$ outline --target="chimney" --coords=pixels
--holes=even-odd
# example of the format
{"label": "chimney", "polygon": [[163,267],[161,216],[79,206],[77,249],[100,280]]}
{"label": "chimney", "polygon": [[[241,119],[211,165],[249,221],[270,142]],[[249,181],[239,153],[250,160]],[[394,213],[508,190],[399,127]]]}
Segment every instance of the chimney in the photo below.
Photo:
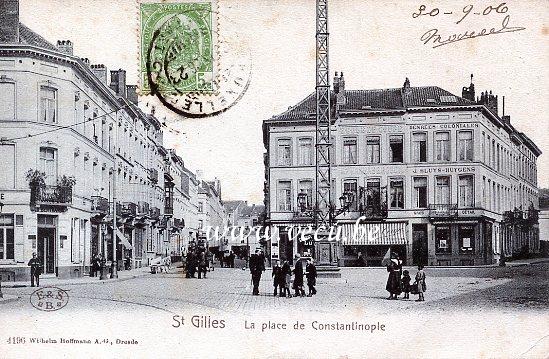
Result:
{"label": "chimney", "polygon": [[102,83],[106,86],[108,86],[107,77],[107,68],[102,64],[92,64],[91,66],[91,70],[92,72],[99,80]]}
{"label": "chimney", "polygon": [[111,70],[111,79],[110,88],[118,95],[124,97],[126,97],[126,71],[121,69],[117,70]]}
{"label": "chimney", "polygon": [[506,115],[502,116],[502,118],[503,122],[509,125],[510,125],[510,117],[509,115]]}
{"label": "chimney", "polygon": [[333,87],[334,91],[336,94],[339,93],[339,80],[338,73],[336,70],[335,75],[333,81]]}
{"label": "chimney", "polygon": [[470,87],[463,87],[462,92],[462,98],[475,102],[475,90],[473,82],[473,74],[471,74],[471,82],[469,86]]}
{"label": "chimney", "polygon": [[81,60],[84,64],[85,65],[88,67],[90,67],[90,60],[87,58],[81,58]]}
{"label": "chimney", "polygon": [[0,43],[15,43],[19,42],[19,0],[2,0],[0,3]]}
{"label": "chimney", "polygon": [[338,106],[343,105],[346,103],[345,90],[345,81],[343,76],[343,72],[341,72],[339,79],[339,83],[337,95],[337,102],[336,102]]}
{"label": "chimney", "polygon": [[478,103],[487,107],[491,112],[497,115],[498,113],[498,98],[497,96],[492,94],[492,91],[489,92],[487,91],[481,93],[480,101],[479,99]]}
{"label": "chimney", "polygon": [[137,105],[138,101],[137,90],[137,85],[126,85],[127,99],[132,103],[136,105]]}
{"label": "chimney", "polygon": [[59,52],[72,56],[73,54],[73,43],[69,40],[58,40],[57,43],[57,48]]}

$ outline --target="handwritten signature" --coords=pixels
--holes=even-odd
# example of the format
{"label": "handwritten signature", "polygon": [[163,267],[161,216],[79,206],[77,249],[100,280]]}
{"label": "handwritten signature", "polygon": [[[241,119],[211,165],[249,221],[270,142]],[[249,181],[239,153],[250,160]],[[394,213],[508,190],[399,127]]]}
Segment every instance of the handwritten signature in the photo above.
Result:
{"label": "handwritten signature", "polygon": [[448,36],[439,35],[439,30],[435,28],[429,30],[422,35],[420,39],[425,45],[431,44],[433,49],[442,46],[454,43],[460,41],[485,36],[507,33],[525,30],[527,28],[515,26],[516,27],[509,26],[510,15],[506,15],[502,22],[500,29],[492,28],[489,30],[484,28],[477,32],[472,30],[468,30],[461,33],[455,33]]}

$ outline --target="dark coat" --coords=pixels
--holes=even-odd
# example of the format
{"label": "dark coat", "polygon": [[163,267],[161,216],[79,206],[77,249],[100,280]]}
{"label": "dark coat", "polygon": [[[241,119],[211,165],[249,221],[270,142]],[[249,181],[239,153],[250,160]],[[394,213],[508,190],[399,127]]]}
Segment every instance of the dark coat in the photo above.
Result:
{"label": "dark coat", "polygon": [[303,268],[302,261],[298,260],[295,265],[293,270],[294,276],[294,288],[298,287],[303,286]]}
{"label": "dark coat", "polygon": [[291,275],[292,271],[291,267],[290,267],[289,263],[284,263],[281,270],[283,278],[285,278],[286,275]]}
{"label": "dark coat", "polygon": [[31,258],[28,263],[28,267],[29,265],[31,268],[31,275],[40,275],[42,271],[42,264],[39,258]]}
{"label": "dark coat", "polygon": [[392,261],[391,260],[391,264],[387,268],[389,275],[386,286],[386,290],[392,294],[396,294],[398,295],[402,293],[401,282],[401,276],[402,266],[401,264],[397,264]]}
{"label": "dark coat", "polygon": [[312,286],[316,285],[316,281],[317,273],[316,267],[314,264],[310,263],[311,264],[307,264],[306,268],[306,272],[307,284]]}
{"label": "dark coat", "polygon": [[403,292],[408,293],[410,292],[410,286],[411,278],[410,276],[405,274],[405,275],[402,276],[401,283],[401,288]]}
{"label": "dark coat", "polygon": [[249,263],[250,272],[253,274],[256,273],[260,273],[265,270],[265,267],[263,261],[262,261],[260,256],[254,253],[250,256]]}
{"label": "dark coat", "polygon": [[273,267],[272,273],[273,281],[273,285],[276,286],[283,285],[285,281],[285,276],[284,276],[282,268],[278,265],[277,265]]}

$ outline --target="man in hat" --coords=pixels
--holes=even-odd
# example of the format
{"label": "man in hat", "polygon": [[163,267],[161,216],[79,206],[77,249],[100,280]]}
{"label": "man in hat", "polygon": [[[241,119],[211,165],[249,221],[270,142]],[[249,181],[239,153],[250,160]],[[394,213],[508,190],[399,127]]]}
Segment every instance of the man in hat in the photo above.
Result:
{"label": "man in hat", "polygon": [[36,286],[40,287],[39,286],[39,277],[41,273],[42,269],[42,264],[39,258],[37,258],[36,253],[33,253],[31,258],[28,263],[28,267],[29,265],[31,269],[31,286],[33,287],[35,286],[34,283],[36,279]]}
{"label": "man in hat", "polygon": [[296,254],[295,257],[295,264],[293,272],[294,272],[294,279],[293,288],[295,292],[295,296],[305,296],[305,292],[303,288],[303,278],[304,272],[300,254]]}
{"label": "man in hat", "polygon": [[264,263],[260,255],[260,251],[258,248],[255,253],[250,256],[249,262],[249,266],[252,277],[253,289],[253,295],[259,295],[259,284],[261,277],[262,273],[265,269]]}

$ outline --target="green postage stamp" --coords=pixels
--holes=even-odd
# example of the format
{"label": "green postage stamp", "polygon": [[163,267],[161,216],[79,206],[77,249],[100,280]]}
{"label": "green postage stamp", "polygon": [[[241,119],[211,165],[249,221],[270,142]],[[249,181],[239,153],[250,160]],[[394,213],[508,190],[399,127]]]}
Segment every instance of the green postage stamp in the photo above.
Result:
{"label": "green postage stamp", "polygon": [[215,44],[215,13],[212,9],[212,2],[175,2],[151,3],[145,2],[140,4],[141,55],[140,60],[141,94],[166,94],[175,95],[193,92],[204,93],[213,92],[215,58],[214,54]]}

